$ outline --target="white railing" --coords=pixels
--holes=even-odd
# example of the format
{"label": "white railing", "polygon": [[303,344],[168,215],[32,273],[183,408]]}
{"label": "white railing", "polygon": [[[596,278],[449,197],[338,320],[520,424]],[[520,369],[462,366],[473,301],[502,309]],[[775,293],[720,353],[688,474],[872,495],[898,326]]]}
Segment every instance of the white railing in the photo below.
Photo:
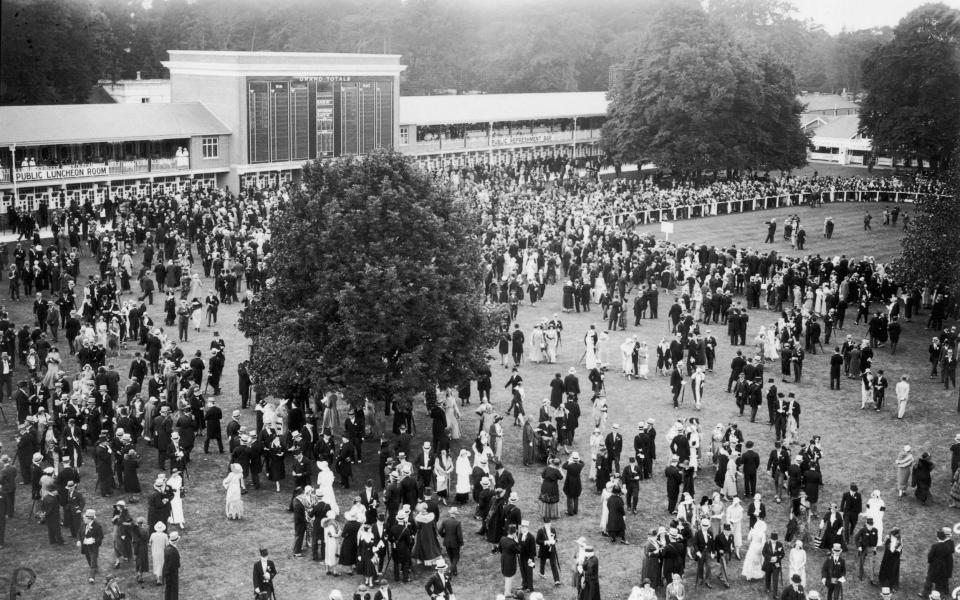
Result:
{"label": "white railing", "polygon": [[705,202],[696,204],[669,206],[630,211],[619,212],[607,218],[608,223],[616,225],[625,223],[632,218],[639,225],[664,221],[672,221],[757,211],[777,208],[828,203],[853,202],[876,202],[885,201],[897,203],[914,203],[919,196],[950,197],[946,195],[920,192],[911,192],[892,190],[836,190],[838,191],[807,192],[734,200]]}

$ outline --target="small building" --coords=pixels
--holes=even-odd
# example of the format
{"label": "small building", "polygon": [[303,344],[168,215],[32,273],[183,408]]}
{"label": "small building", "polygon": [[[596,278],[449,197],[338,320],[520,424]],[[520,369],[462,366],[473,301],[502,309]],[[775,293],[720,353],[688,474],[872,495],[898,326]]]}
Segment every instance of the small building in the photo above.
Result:
{"label": "small building", "polygon": [[814,131],[811,141],[813,148],[807,155],[810,160],[833,162],[843,165],[850,164],[864,164],[872,149],[872,140],[859,134],[859,114],[851,114],[838,117],[821,126]]}

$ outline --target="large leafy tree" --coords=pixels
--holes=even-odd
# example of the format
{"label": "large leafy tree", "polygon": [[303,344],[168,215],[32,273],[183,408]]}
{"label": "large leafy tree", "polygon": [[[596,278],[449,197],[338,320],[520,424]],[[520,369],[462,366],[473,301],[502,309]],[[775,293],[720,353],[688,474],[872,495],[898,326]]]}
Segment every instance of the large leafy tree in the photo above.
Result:
{"label": "large leafy tree", "polygon": [[67,2],[56,0],[6,0],[0,4],[0,53],[3,63],[0,73],[0,104],[36,104],[83,103],[104,67],[104,50],[109,24],[103,12],[90,2],[83,0]]}
{"label": "large leafy tree", "polygon": [[960,264],[960,238],[957,234],[960,228],[960,154],[960,142],[955,147],[947,174],[948,194],[940,197],[929,196],[918,198],[907,233],[901,240],[901,255],[893,263],[894,272],[902,284],[923,285],[928,283],[934,286],[941,285],[951,292],[954,298],[960,298],[960,269],[955,267]]}
{"label": "large leafy tree", "polygon": [[613,159],[621,161],[651,161],[663,167],[692,174],[707,170],[790,169],[805,164],[806,136],[801,132],[798,118],[802,107],[797,100],[798,90],[791,71],[775,55],[747,50],[734,40],[725,24],[712,20],[696,1],[668,3],[654,16],[631,57],[618,67],[620,77],[610,91],[610,108],[603,132],[604,149]]}
{"label": "large leafy tree", "polygon": [[441,188],[400,154],[380,152],[364,157],[343,157],[328,163],[308,163],[303,170],[303,184],[281,208],[272,225],[272,251],[267,261],[270,283],[241,314],[239,327],[253,342],[251,371],[274,394],[291,395],[309,385],[312,389],[343,391],[354,402],[364,398],[381,401],[422,391],[434,385],[452,386],[470,378],[483,363],[496,335],[491,316],[483,308],[481,251],[476,214],[446,188]]}
{"label": "large leafy tree", "polygon": [[863,86],[867,92],[861,111],[860,126],[862,132],[873,140],[874,150],[880,154],[897,158],[928,160],[934,169],[944,168],[956,144],[960,121],[960,11],[941,4],[927,4],[909,13],[895,28],[892,40],[873,51],[863,64]]}

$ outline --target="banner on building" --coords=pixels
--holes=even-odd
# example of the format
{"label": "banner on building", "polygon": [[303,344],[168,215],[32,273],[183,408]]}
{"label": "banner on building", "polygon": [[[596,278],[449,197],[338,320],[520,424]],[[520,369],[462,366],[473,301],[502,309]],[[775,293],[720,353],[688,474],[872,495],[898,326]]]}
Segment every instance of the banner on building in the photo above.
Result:
{"label": "banner on building", "polygon": [[86,166],[82,166],[55,168],[22,168],[15,171],[16,183],[56,180],[60,179],[94,177],[108,175],[108,167],[105,165],[90,165]]}

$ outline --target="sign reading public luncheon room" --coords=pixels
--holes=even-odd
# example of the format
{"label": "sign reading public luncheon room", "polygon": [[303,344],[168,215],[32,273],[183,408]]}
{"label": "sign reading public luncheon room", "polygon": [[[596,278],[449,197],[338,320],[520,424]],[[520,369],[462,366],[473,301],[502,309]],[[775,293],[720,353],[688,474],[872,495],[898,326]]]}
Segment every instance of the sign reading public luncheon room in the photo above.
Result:
{"label": "sign reading public luncheon room", "polygon": [[25,182],[44,181],[71,178],[78,178],[104,176],[108,174],[108,165],[88,165],[86,166],[80,166],[57,168],[51,168],[47,167],[39,168],[23,168],[16,170],[15,175],[16,182]]}

